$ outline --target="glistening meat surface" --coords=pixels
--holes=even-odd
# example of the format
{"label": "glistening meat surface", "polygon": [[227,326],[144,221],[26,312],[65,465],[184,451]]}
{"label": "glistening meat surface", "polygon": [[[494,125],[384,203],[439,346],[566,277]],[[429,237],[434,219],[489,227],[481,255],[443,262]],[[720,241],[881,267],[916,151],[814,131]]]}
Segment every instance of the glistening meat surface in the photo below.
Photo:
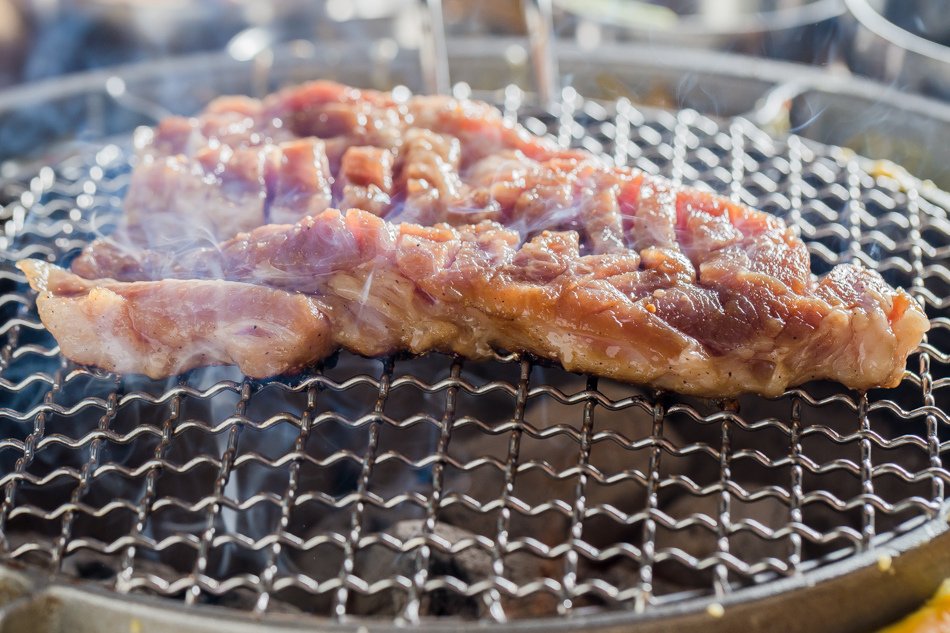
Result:
{"label": "glistening meat surface", "polygon": [[[477,358],[497,349],[531,352],[573,369],[698,395],[725,396],[752,391],[772,395],[801,382],[824,377],[858,389],[898,384],[906,360],[929,326],[924,313],[905,292],[890,288],[875,272],[851,264],[839,265],[820,280],[810,273],[807,247],[780,219],[720,197],[608,162],[581,150],[562,150],[507,121],[486,104],[440,97],[415,97],[400,101],[387,94],[319,82],[283,91],[262,100],[221,98],[195,119],[169,119],[139,141],[140,157],[127,201],[127,224],[119,238],[95,241],[72,263],[73,272],[88,280],[82,305],[101,306],[98,287],[118,296],[130,291],[137,301],[120,303],[127,327],[156,319],[144,295],[171,296],[195,288],[173,315],[180,320],[201,309],[201,288],[218,304],[222,291],[246,296],[249,306],[272,291],[276,301],[305,300],[326,340],[306,348],[312,362],[339,346],[367,355],[442,350]],[[150,352],[162,362],[126,360],[121,370],[161,375],[206,362],[234,362],[256,377],[296,370],[305,360],[288,356],[283,364],[235,349],[199,358],[158,335]],[[49,284],[43,302],[51,306],[77,297]],[[203,325],[184,332],[192,342],[219,335]],[[95,358],[70,352],[75,344],[61,346],[73,360],[116,368]],[[137,344],[120,328],[113,346]],[[174,238],[200,233],[202,243]],[[96,308],[100,319],[112,318],[108,310]],[[55,317],[41,306],[44,322]],[[48,324],[56,337],[68,335]]]}

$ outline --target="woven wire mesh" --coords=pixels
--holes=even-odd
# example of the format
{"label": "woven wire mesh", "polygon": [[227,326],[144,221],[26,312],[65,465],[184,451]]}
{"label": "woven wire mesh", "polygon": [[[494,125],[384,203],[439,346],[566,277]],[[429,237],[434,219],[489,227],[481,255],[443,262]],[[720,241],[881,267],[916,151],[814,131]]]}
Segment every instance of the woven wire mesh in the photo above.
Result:
{"label": "woven wire mesh", "polygon": [[692,111],[670,113],[584,99],[570,89],[552,113],[523,107],[518,89],[499,92],[499,107],[534,131],[686,183],[695,183],[779,215],[802,230],[819,275],[840,261],[858,260],[879,270],[890,283],[910,289],[934,324],[897,389],[858,394],[828,383],[814,383],[769,400],[751,396],[721,403],[691,399],[569,373],[514,354],[483,363],[448,357],[365,359],[342,353],[301,376],[249,381],[232,368],[207,368],[163,382],[99,372],[66,361],[36,316],[33,296],[12,264],[24,256],[60,261],[115,224],[129,176],[127,143],[85,145],[54,164],[5,167],[0,191],[4,229],[0,274],[0,558],[99,583],[118,592],[142,592],[194,603],[216,603],[254,612],[299,611],[337,618],[358,615],[412,621],[436,615],[501,620],[601,609],[649,609],[699,595],[714,599],[742,586],[787,576],[877,546],[937,515],[950,475],[943,465],[950,423],[950,268],[950,220],[921,183],[837,149],[790,138],[778,142],[742,119],[716,121]]}

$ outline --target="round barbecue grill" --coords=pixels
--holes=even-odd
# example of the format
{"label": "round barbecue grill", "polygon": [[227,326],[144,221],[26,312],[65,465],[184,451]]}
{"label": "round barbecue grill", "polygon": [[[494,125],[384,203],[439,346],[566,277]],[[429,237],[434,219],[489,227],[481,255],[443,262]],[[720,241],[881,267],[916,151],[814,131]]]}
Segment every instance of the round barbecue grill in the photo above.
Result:
{"label": "round barbecue grill", "polygon": [[[0,94],[0,253],[0,500],[0,630],[256,631],[262,622],[291,629],[495,628],[511,630],[719,630],[858,631],[885,623],[922,601],[950,569],[944,454],[950,446],[950,221],[941,179],[950,145],[950,108],[857,80],[836,78],[782,63],[634,45],[606,45],[593,53],[564,44],[553,62],[543,14],[529,16],[533,64],[521,40],[453,40],[448,56],[437,28],[422,58],[387,41],[320,48],[302,43],[260,50],[249,59],[197,56],[72,77]],[[246,379],[235,368],[207,368],[163,382],[105,373],[67,362],[35,314],[34,296],[12,264],[23,256],[65,261],[88,241],[116,225],[129,172],[131,130],[171,112],[190,114],[219,93],[262,93],[317,76],[368,87],[451,91],[491,101],[531,130],[683,182],[703,186],[778,215],[800,228],[818,274],[841,261],[860,261],[915,295],[934,326],[896,389],[856,393],[828,383],[811,383],[775,399],[699,400],[579,375],[514,354],[479,363],[441,355],[366,359],[343,353],[305,374],[264,381]],[[861,153],[896,158],[924,181],[891,162],[861,157]]]}

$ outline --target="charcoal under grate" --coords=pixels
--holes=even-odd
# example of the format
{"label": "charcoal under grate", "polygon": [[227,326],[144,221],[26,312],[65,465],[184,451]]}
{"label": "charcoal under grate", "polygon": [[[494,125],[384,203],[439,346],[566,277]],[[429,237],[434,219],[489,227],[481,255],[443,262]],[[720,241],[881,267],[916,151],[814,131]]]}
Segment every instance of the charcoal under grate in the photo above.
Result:
{"label": "charcoal under grate", "polygon": [[932,318],[933,330],[909,362],[901,387],[861,394],[827,383],[812,383],[774,399],[751,397],[719,402],[681,397],[573,374],[516,354],[481,363],[441,355],[364,359],[343,352],[305,374],[266,381],[248,380],[233,368],[207,368],[163,382],[104,373],[67,362],[36,316],[34,297],[12,264],[22,256],[61,261],[116,222],[129,171],[126,141],[83,146],[55,164],[5,170],[0,191],[5,232],[2,254],[0,312],[0,559],[95,583],[115,592],[152,594],[191,604],[214,603],[253,613],[300,612],[338,619],[355,616],[411,622],[445,616],[497,621],[621,609],[644,613],[691,598],[717,600],[739,588],[799,574],[857,552],[878,548],[940,514],[950,473],[943,465],[950,411],[949,223],[946,211],[919,181],[843,150],[798,139],[775,140],[743,119],[716,121],[693,111],[655,112],[621,102],[590,101],[568,89],[551,113],[523,106],[514,87],[498,106],[532,130],[681,182],[698,184],[782,217],[802,230],[817,274],[842,261],[860,261],[911,292]]}

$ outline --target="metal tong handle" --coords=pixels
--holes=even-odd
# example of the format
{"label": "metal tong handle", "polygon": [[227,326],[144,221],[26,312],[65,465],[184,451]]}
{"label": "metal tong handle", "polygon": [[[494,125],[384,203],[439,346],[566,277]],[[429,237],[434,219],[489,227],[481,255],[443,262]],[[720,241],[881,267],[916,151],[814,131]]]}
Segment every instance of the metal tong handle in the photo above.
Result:
{"label": "metal tong handle", "polygon": [[420,61],[425,89],[431,94],[448,94],[450,87],[448,56],[445,31],[445,25],[441,0],[420,0],[421,6],[422,39],[420,43]]}
{"label": "metal tong handle", "polygon": [[[556,54],[552,4],[551,0],[522,0],[522,8],[525,18],[536,87],[541,103],[545,106],[550,106],[556,101],[560,92],[560,77]],[[445,24],[441,0],[419,0],[421,4],[422,24],[422,40],[420,44],[420,63],[426,90],[433,94],[448,94],[451,89]]]}
{"label": "metal tong handle", "polygon": [[522,0],[526,23],[535,82],[541,104],[548,109],[558,101],[560,93],[560,76],[555,47],[555,37],[552,4],[552,0]]}

